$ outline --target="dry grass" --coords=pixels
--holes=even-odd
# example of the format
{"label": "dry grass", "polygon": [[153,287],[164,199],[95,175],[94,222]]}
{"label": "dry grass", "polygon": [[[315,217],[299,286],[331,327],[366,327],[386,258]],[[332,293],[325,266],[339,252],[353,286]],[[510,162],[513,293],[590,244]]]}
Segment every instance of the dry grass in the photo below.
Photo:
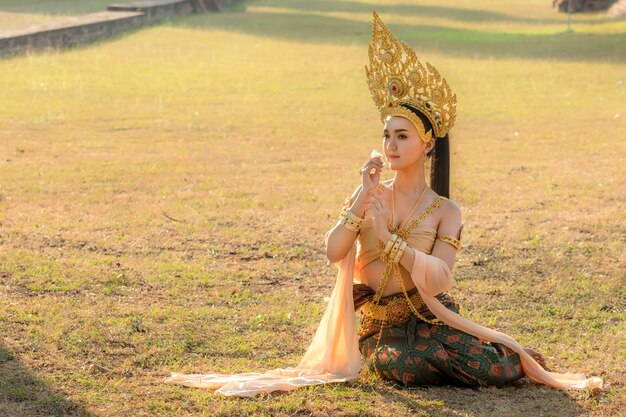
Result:
{"label": "dry grass", "polygon": [[577,33],[563,34],[564,16],[549,9],[549,1],[474,1],[471,7],[460,1],[388,2],[375,7],[388,25],[445,74],[459,98],[458,122],[453,131],[451,197],[463,208],[465,242],[454,269],[456,285],[452,292],[466,317],[502,331],[544,353],[552,370],[603,376],[610,389],[601,395],[556,390],[526,381],[503,389],[466,390],[444,386],[400,391],[364,372],[356,382],[308,388],[251,399],[225,398],[206,391],[162,384],[169,372],[250,372],[296,365],[314,333],[335,279],[335,269],[325,263],[323,235],[334,223],[342,199],[359,183],[358,168],[373,147],[379,147],[380,126],[363,75],[373,4],[354,2],[262,1],[246,3],[229,13],[189,17],[84,47],[0,61],[0,203],[0,415],[51,415],[138,416],[170,415],[503,416],[617,416],[626,409],[625,360],[624,199],[626,24],[599,16],[576,16]]}

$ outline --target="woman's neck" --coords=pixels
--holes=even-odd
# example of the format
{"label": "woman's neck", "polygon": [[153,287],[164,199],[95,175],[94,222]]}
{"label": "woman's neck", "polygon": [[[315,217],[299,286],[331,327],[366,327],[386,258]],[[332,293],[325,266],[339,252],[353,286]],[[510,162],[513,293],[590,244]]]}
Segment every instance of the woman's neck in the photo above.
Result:
{"label": "woman's neck", "polygon": [[426,184],[425,180],[423,164],[416,164],[396,172],[393,184],[394,189],[399,193],[406,196],[414,196],[416,197],[420,195]]}

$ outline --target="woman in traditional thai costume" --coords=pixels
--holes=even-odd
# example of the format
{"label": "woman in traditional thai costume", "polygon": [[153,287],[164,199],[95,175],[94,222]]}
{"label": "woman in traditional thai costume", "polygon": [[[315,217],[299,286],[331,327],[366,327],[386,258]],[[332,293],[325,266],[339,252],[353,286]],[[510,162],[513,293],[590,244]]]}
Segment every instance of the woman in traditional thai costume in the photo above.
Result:
{"label": "woman in traditional thai costume", "polygon": [[[346,381],[357,378],[362,362],[380,377],[404,386],[449,384],[474,388],[489,385],[501,386],[526,376],[537,382],[557,388],[602,390],[603,379],[578,374],[550,372],[541,354],[529,348],[524,348],[508,335],[473,322],[459,315],[459,304],[447,292],[454,284],[451,272],[460,243],[463,224],[459,207],[449,196],[449,159],[448,136],[456,118],[456,98],[446,81],[431,64],[423,65],[409,45],[397,41],[374,12],[372,39],[369,46],[369,65],[366,69],[368,85],[383,122],[382,146],[390,168],[395,171],[395,177],[385,183],[379,181],[383,163],[381,154],[372,154],[361,168],[361,185],[345,200],[337,224],[324,235],[328,258],[338,269],[337,280],[327,307],[311,344],[297,367],[269,370],[264,373],[224,374],[190,374],[172,373],[166,382],[198,387],[219,388],[216,392],[227,395],[248,396],[280,390],[290,390],[307,385]],[[426,185],[424,163],[431,158],[430,187]],[[356,311],[360,311],[361,323],[357,334]]]}

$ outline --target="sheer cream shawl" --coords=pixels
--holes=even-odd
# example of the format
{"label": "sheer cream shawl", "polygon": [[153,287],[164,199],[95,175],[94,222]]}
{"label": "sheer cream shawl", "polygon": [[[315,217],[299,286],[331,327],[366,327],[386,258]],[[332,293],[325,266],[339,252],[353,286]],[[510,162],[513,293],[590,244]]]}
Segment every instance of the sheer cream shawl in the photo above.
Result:
{"label": "sheer cream shawl", "polygon": [[[356,241],[344,259],[334,264],[338,269],[336,283],[324,314],[311,343],[298,366],[294,368],[279,368],[262,373],[220,374],[189,374],[173,373],[165,382],[197,387],[216,389],[216,393],[246,397],[278,390],[286,391],[309,385],[348,381],[358,377],[361,361],[356,330],[356,316],[352,295],[356,248]],[[603,380],[597,377],[585,378],[584,374],[546,372],[511,336],[475,323],[446,308],[434,295],[451,289],[453,282],[451,271],[442,259],[408,247],[415,255],[411,275],[414,283],[431,312],[446,324],[470,334],[484,341],[501,343],[509,347],[519,354],[524,371],[529,378],[537,382],[558,388],[602,390]]]}
{"label": "sheer cream shawl", "polygon": [[323,316],[311,343],[297,367],[293,368],[279,368],[261,373],[245,373],[229,375],[223,374],[189,374],[173,373],[165,382],[212,389],[219,388],[215,392],[220,394],[247,397],[279,390],[284,391],[292,390],[303,386],[337,382],[343,382],[357,378],[361,367],[361,361],[356,330],[356,317],[353,300],[353,277],[356,249],[356,242],[345,257],[340,261],[334,264],[338,269],[335,286]]}
{"label": "sheer cream shawl", "polygon": [[520,355],[523,370],[530,379],[543,384],[557,388],[586,389],[599,390],[603,389],[603,380],[598,377],[587,378],[581,373],[559,373],[547,371],[537,362],[511,337],[503,333],[475,323],[446,308],[434,295],[449,290],[453,282],[452,275],[446,263],[440,258],[412,249],[415,254],[415,258],[411,274],[413,281],[430,311],[439,319],[449,326],[466,332],[484,341],[501,343],[511,348]]}

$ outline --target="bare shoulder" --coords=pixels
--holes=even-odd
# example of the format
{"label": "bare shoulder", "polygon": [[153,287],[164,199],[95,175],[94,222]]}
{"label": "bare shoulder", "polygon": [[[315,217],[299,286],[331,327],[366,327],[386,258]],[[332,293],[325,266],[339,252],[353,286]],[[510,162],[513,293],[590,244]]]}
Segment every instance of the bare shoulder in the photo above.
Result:
{"label": "bare shoulder", "polygon": [[450,199],[446,199],[442,205],[442,214],[438,228],[438,235],[456,236],[460,236],[461,230],[463,226],[461,210],[457,203]]}
{"label": "bare shoulder", "polygon": [[461,216],[461,210],[459,206],[454,200],[447,198],[446,199],[442,205],[443,205],[445,214],[452,217],[456,217],[460,218]]}

